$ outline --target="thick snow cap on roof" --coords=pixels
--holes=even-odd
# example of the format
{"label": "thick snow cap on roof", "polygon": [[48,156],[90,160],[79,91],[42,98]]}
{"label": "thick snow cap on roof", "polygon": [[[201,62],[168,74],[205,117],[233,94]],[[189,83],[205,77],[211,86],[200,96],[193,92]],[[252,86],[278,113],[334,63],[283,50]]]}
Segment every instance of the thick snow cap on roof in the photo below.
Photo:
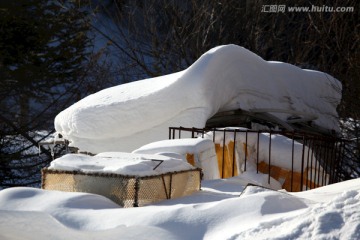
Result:
{"label": "thick snow cap on roof", "polygon": [[226,45],[214,48],[205,53],[192,65],[183,71],[159,77],[137,81],[108,88],[87,97],[74,104],[57,115],[55,119],[55,129],[59,132],[75,146],[81,150],[95,153],[107,151],[125,151],[129,152],[147,143],[167,139],[168,135],[168,127],[173,126],[193,127],[202,128],[208,119],[218,112],[239,109],[250,111],[271,109],[277,117],[285,121],[292,114],[277,113],[277,110],[301,112],[307,115],[314,116],[314,123],[326,129],[339,131],[336,108],[341,99],[341,83],[326,73],[309,70],[304,70],[289,64],[278,62],[268,62],[245,48],[234,45]]}

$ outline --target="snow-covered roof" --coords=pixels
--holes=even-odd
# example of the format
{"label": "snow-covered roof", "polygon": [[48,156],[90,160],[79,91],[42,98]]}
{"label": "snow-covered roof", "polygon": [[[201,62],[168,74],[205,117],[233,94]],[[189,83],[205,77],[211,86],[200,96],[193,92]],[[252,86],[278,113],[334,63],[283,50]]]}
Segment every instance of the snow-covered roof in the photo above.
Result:
{"label": "snow-covered roof", "polygon": [[326,129],[339,131],[336,108],[341,99],[341,83],[326,73],[309,70],[304,70],[286,63],[266,61],[245,48],[234,45],[227,45],[214,48],[204,54],[192,65],[183,71],[155,78],[128,83],[102,90],[83,99],[58,114],[55,120],[55,128],[59,132],[75,146],[81,150],[95,153],[107,151],[124,151],[129,152],[148,143],[166,139],[168,135],[168,127],[173,126],[194,127],[201,128],[205,126],[207,120],[218,112],[240,109],[253,112],[260,111],[269,111],[279,119],[286,120],[300,114],[313,119],[313,123]]}

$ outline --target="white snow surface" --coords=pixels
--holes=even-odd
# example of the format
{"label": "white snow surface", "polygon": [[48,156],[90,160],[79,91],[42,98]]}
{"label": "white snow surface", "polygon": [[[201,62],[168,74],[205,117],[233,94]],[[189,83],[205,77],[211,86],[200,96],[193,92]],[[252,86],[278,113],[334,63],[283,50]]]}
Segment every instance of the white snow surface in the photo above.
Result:
{"label": "white snow surface", "polygon": [[200,138],[185,138],[181,139],[164,140],[150,143],[143,146],[133,151],[133,153],[148,153],[153,154],[165,152],[173,152],[181,154],[185,154],[187,153],[191,154],[198,153],[205,151],[210,148],[214,148],[214,144],[212,140]]}
{"label": "white snow surface", "polygon": [[229,179],[210,180],[202,182],[202,191],[186,197],[168,200],[144,207],[134,208],[122,208],[106,198],[98,195],[83,193],[72,193],[20,187],[7,189],[0,191],[0,239],[6,240],[25,239],[31,240],[56,239],[109,239],[165,239],[169,240],[180,239],[310,239],[360,239],[360,179],[352,180],[304,192],[292,193],[271,190],[254,186],[244,188],[245,184],[250,181],[240,177],[229,178]]}
{"label": "white snow surface", "polygon": [[[193,64],[183,71],[155,78],[128,83],[102,90],[83,99],[58,114],[55,120],[55,129],[80,150],[95,153],[110,151],[118,151],[129,152],[151,142],[163,140],[168,137],[168,127],[173,126],[193,127],[202,128],[210,117],[219,112],[228,110],[241,109],[251,111],[268,111],[284,121],[295,114],[315,118],[314,123],[326,129],[339,131],[336,108],[341,98],[341,83],[326,73],[302,69],[286,63],[266,61],[245,48],[234,45],[226,45],[214,48],[205,53]],[[291,113],[279,113],[286,110]]]}
{"label": "white snow surface", "polygon": [[217,157],[216,153],[215,146],[212,140],[208,139],[200,138],[184,138],[182,139],[178,139],[164,140],[150,143],[139,148],[133,151],[133,153],[150,154],[158,154],[163,155],[170,156],[174,154],[180,155],[184,161],[187,161],[186,156],[188,154],[193,154],[194,165],[202,169],[204,179],[216,179],[220,178],[220,174],[219,174]]}
{"label": "white snow surface", "polygon": [[170,172],[190,170],[195,168],[182,159],[162,155],[148,154],[142,154],[115,152],[104,152],[106,153],[101,153],[95,156],[90,156],[82,154],[68,154],[54,160],[48,168],[53,170],[76,171],[87,173],[106,173],[127,175],[134,176],[147,176],[158,175]]}

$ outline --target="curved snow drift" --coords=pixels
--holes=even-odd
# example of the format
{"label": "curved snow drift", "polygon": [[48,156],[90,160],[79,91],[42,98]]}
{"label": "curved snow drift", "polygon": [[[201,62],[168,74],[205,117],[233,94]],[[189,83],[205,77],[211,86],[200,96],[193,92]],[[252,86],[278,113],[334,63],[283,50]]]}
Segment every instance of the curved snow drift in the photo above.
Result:
{"label": "curved snow drift", "polygon": [[[327,129],[338,131],[338,124],[336,108],[341,98],[341,85],[336,79],[325,73],[301,69],[289,64],[277,62],[268,62],[246,49],[235,45],[227,45],[214,48],[203,55],[190,67],[180,72],[159,77],[125,84],[106,89],[85,98],[61,112],[55,119],[55,128],[67,139],[71,141],[71,145],[93,153],[108,151],[125,151],[129,152],[147,143],[168,138],[168,127],[173,126],[193,127],[202,128],[210,117],[221,111],[241,109],[245,110],[268,109],[291,110],[316,116],[314,123]],[[274,113],[279,119],[286,120],[291,114]]]}

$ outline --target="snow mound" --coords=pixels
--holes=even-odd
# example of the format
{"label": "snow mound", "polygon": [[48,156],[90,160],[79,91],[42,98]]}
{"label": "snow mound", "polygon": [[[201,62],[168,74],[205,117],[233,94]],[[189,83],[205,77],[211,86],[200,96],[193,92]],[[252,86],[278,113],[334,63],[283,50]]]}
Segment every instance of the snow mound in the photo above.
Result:
{"label": "snow mound", "polygon": [[[360,179],[335,184],[313,190],[291,194],[262,188],[255,186],[245,188],[237,178],[230,179],[205,181],[203,190],[190,196],[166,201],[140,208],[117,208],[117,205],[103,197],[85,193],[72,193],[51,191],[29,188],[13,188],[0,191],[0,239],[118,239],[120,235],[122,239],[235,239],[360,239]],[[239,196],[240,191],[244,192]]]}
{"label": "snow mound", "polygon": [[203,128],[207,120],[217,112],[240,109],[251,111],[269,111],[279,118],[285,121],[293,116],[294,112],[301,113],[305,116],[311,116],[315,124],[330,130],[339,131],[336,108],[341,98],[341,85],[336,79],[322,72],[304,70],[289,64],[277,62],[268,62],[244,48],[234,45],[227,45],[214,48],[204,54],[190,67],[180,72],[121,85],[106,89],[85,98],[59,113],[55,119],[55,128],[59,132],[75,146],[81,150],[96,153],[108,151],[122,151],[129,152],[147,143],[167,139],[169,126],[178,126]]}

